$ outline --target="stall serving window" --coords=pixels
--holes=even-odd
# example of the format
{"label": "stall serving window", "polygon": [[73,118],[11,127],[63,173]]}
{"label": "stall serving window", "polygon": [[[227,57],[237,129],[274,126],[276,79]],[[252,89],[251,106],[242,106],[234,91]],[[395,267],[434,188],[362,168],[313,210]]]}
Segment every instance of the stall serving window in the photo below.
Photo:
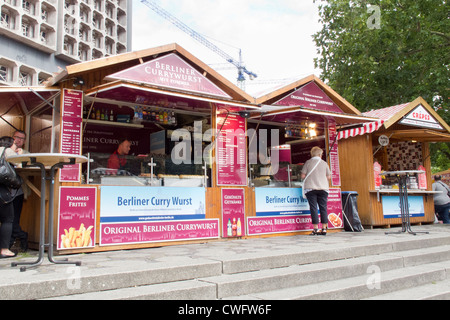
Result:
{"label": "stall serving window", "polygon": [[124,186],[166,186],[189,187],[205,187],[211,184],[211,165],[208,157],[204,151],[211,142],[211,110],[209,105],[199,108],[196,101],[183,101],[179,99],[157,96],[151,98],[138,96],[135,101],[143,103],[132,105],[128,104],[85,103],[84,109],[83,148],[83,154],[91,160],[83,169],[86,183],[92,184]]}
{"label": "stall serving window", "polygon": [[261,121],[256,119],[250,120],[249,128],[254,128],[257,132],[255,136],[249,135],[249,146],[253,143],[255,138],[258,142],[257,156],[252,159],[250,146],[250,176],[251,186],[257,187],[274,188],[280,188],[301,187],[300,176],[304,163],[311,158],[310,151],[314,146],[318,146],[326,151],[325,134],[325,124],[323,120],[319,118],[309,118],[305,117],[302,119],[295,119],[292,121],[283,118],[281,122],[278,117],[278,122]]}

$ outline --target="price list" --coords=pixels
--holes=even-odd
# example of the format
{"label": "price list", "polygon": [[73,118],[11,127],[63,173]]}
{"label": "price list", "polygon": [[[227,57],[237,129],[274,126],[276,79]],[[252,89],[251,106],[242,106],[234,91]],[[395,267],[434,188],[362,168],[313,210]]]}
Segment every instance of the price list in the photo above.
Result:
{"label": "price list", "polygon": [[[81,153],[81,143],[83,111],[83,91],[64,89],[63,97],[62,114],[61,137],[61,153],[65,154],[80,155]],[[63,182],[78,182],[80,179],[80,165],[75,165],[71,166],[66,166],[61,171],[60,176],[61,174],[60,180]]]}
{"label": "price list", "polygon": [[217,159],[217,184],[221,186],[247,186],[247,164],[245,123],[245,119],[238,115],[232,114],[222,113],[217,115],[217,127],[220,131],[217,138],[217,151],[216,155]]}
{"label": "price list", "polygon": [[340,169],[338,149],[337,133],[336,124],[334,120],[330,119],[329,122],[329,135],[330,157],[330,167],[332,174],[332,186],[341,186]]}

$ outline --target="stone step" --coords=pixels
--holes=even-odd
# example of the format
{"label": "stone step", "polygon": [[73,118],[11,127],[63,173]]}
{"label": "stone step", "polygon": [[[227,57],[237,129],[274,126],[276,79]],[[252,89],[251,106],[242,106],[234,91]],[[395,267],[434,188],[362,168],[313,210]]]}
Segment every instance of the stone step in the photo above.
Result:
{"label": "stone step", "polygon": [[[434,262],[450,260],[450,235],[439,230],[433,234],[414,237],[409,235],[392,235],[387,236],[383,233],[371,232],[356,235],[344,233],[311,239],[305,236],[216,243],[141,250],[135,250],[87,255],[69,256],[69,260],[83,261],[82,267],[66,266],[58,266],[47,263],[37,269],[21,273],[16,269],[8,267],[1,267],[0,280],[0,298],[20,300],[56,298],[61,299],[72,296],[81,299],[89,294],[98,295],[96,299],[101,299],[105,296],[112,295],[118,299],[172,299],[225,299],[232,297],[246,296],[252,299],[252,294],[309,285],[321,281],[328,281],[366,275],[370,267],[377,267],[383,272]],[[178,283],[181,287],[177,291]]]}
{"label": "stone step", "polygon": [[435,282],[448,280],[447,276],[450,270],[450,261],[446,261],[435,264],[426,264],[386,271],[381,271],[377,268],[371,269],[369,274],[348,278],[329,281],[319,282],[313,284],[263,292],[244,296],[234,297],[229,297],[229,299],[273,300],[358,300],[416,287]]}
{"label": "stone step", "polygon": [[314,283],[319,279],[323,281],[346,278],[366,274],[371,267],[377,267],[381,272],[389,270],[429,263],[450,260],[450,246],[434,247],[388,253],[380,255],[366,256],[355,258],[329,261],[304,265],[297,265],[285,268],[267,270],[263,270],[256,272],[217,276],[200,280],[216,283],[219,299],[231,296],[245,295],[252,293],[273,290]]}
{"label": "stone step", "polygon": [[[360,257],[364,256],[413,250],[418,249],[424,249],[448,245],[450,246],[450,236],[437,236],[429,238],[415,238],[399,236],[387,236],[383,234],[379,242],[371,244],[366,242],[358,243],[344,243],[330,244],[328,248],[319,250],[314,246],[310,245],[308,249],[291,247],[276,252],[264,253],[265,254],[258,253],[239,255],[222,259],[224,274],[232,274],[267,269],[287,267],[293,265],[299,265]],[[324,241],[322,237],[318,241]],[[303,245],[299,242],[299,246]]]}
{"label": "stone step", "polygon": [[121,289],[95,292],[59,297],[44,299],[45,300],[216,300],[216,285],[195,280],[190,280],[188,281],[182,281],[144,286],[125,288]]}
{"label": "stone step", "polygon": [[429,261],[440,261],[450,259],[448,254],[450,248],[446,246],[414,250],[401,252],[330,261],[304,265],[295,265],[283,268],[267,269],[236,274],[225,274],[189,281],[158,284],[146,286],[142,286],[82,294],[65,297],[63,299],[87,300],[120,299],[208,299],[225,299],[231,296],[235,298],[241,295],[246,297],[250,294],[312,284],[318,281],[329,281],[337,279],[349,278],[368,274],[374,268],[380,272],[404,268],[407,265],[418,265],[424,259],[420,259],[421,255],[426,255]]}
{"label": "stone step", "polygon": [[442,281],[435,281],[431,283],[417,287],[401,290],[389,293],[382,295],[377,295],[366,299],[369,300],[450,300],[450,278]]}
{"label": "stone step", "polygon": [[[149,264],[137,261],[123,261],[124,266],[133,262],[133,269],[126,271],[120,262],[108,263],[100,263],[95,266],[83,266],[79,267],[69,266],[50,266],[59,271],[36,277],[37,271],[32,269],[22,274],[13,269],[2,270],[2,274],[9,273],[9,281],[0,282],[0,298],[5,299],[18,300],[41,299],[112,290],[123,288],[134,288],[153,284],[168,283],[190,280],[200,277],[207,277],[222,274],[222,262],[203,259],[186,259],[177,259],[176,264],[172,261],[159,260]],[[20,277],[20,281],[13,277]],[[62,268],[66,268],[64,273]],[[70,259],[75,261],[77,258]]]}
{"label": "stone step", "polygon": [[305,265],[298,265],[282,268],[262,270],[229,275],[224,275],[199,279],[206,282],[215,284],[217,287],[217,298],[221,299],[232,296],[247,295],[253,293],[261,292],[310,284],[320,281],[325,281],[340,278],[347,278],[357,275],[366,274],[367,270],[370,266],[377,265],[383,270],[399,269],[403,267],[403,258],[386,255],[378,255],[376,256],[369,256],[347,259],[322,262]]}

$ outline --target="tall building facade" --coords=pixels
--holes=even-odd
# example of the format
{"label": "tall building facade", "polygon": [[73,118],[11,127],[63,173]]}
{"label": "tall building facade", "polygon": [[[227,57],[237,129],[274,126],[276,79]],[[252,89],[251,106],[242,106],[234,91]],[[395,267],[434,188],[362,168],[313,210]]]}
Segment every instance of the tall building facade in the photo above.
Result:
{"label": "tall building facade", "polygon": [[132,0],[0,0],[1,13],[0,28],[0,85],[21,86],[37,86],[65,66],[83,61],[87,61],[131,51],[132,5]]}

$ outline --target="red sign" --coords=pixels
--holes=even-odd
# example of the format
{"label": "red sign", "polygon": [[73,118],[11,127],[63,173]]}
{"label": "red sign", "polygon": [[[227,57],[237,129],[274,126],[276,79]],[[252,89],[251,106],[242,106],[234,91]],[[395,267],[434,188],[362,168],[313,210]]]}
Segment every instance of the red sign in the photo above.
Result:
{"label": "red sign", "polygon": [[216,96],[229,99],[232,98],[189,64],[177,55],[173,53],[114,74],[107,77],[108,80],[125,80],[141,84],[147,84],[174,89],[178,89],[191,92]]}
{"label": "red sign", "polygon": [[217,185],[222,186],[248,186],[247,174],[246,129],[245,119],[238,115],[225,112],[226,113],[217,113],[217,130],[220,131],[217,140],[217,149],[216,153],[217,163]]}
{"label": "red sign", "polygon": [[[82,124],[83,110],[83,91],[64,89],[63,96],[61,134],[61,153],[75,155],[80,155],[82,151],[81,148]],[[65,166],[60,172],[60,182],[80,182],[80,165],[75,165]]]}
{"label": "red sign", "polygon": [[275,105],[290,106],[302,106],[309,109],[313,109],[334,112],[343,113],[341,109],[321,90],[315,82],[310,82],[302,87],[296,91],[283,98],[275,103]]}
{"label": "red sign", "polygon": [[240,237],[245,236],[245,193],[244,189],[222,189],[222,237],[227,238],[236,237]]}

